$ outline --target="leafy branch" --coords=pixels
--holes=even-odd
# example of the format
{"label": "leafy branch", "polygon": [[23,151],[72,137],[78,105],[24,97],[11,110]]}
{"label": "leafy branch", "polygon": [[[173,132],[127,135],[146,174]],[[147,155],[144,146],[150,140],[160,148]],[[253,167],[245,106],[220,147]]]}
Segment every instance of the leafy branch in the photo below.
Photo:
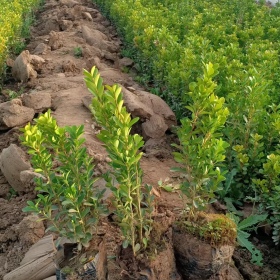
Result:
{"label": "leafy branch", "polygon": [[205,209],[206,205],[214,201],[215,193],[219,188],[219,184],[225,179],[225,173],[220,170],[223,164],[225,157],[225,150],[229,145],[222,139],[220,131],[224,124],[229,113],[228,109],[224,106],[225,98],[219,98],[213,93],[217,85],[211,80],[217,73],[217,66],[210,63],[204,66],[204,74],[202,78],[198,78],[196,83],[190,83],[190,91],[188,94],[191,99],[190,105],[185,107],[191,112],[191,117],[181,119],[182,126],[177,131],[181,145],[173,144],[179,151],[174,153],[174,157],[177,162],[181,164],[181,168],[173,168],[173,171],[178,171],[185,175],[186,180],[181,185],[182,192],[187,197],[186,210],[189,220],[196,220],[198,211]]}
{"label": "leafy branch", "polygon": [[106,212],[101,200],[103,193],[93,188],[93,184],[97,179],[93,177],[94,167],[92,160],[88,155],[83,144],[85,140],[82,136],[83,132],[83,126],[73,126],[59,127],[49,111],[37,118],[35,125],[28,124],[22,130],[24,134],[21,138],[22,144],[29,148],[28,152],[31,156],[31,163],[37,173],[42,174],[35,181],[38,194],[35,202],[28,200],[28,206],[23,209],[23,211],[36,213],[43,219],[51,221],[51,225],[48,229],[68,238],[72,241],[78,243],[78,250],[88,246],[99,220],[100,216]]}
{"label": "leafy branch", "polygon": [[151,187],[146,185],[144,191],[142,191],[142,179],[143,173],[140,165],[140,161],[142,154],[139,150],[144,144],[141,136],[137,134],[131,135],[131,128],[138,120],[138,118],[131,119],[131,116],[123,105],[123,98],[120,86],[116,85],[104,87],[102,78],[94,66],[90,72],[84,70],[84,74],[87,87],[93,95],[91,109],[95,119],[102,129],[98,137],[104,144],[111,160],[112,172],[117,182],[115,186],[111,175],[106,174],[105,178],[115,197],[114,202],[116,208],[115,212],[124,238],[123,245],[124,248],[131,244],[134,255],[142,248],[146,248],[147,246],[152,224],[151,216],[152,210],[151,204],[153,197],[150,193]]}

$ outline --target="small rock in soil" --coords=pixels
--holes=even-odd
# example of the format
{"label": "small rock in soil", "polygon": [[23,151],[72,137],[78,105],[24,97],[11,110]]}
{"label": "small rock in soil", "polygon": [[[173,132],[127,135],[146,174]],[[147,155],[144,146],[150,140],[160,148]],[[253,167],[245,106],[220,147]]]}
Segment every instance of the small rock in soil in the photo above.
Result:
{"label": "small rock in soil", "polygon": [[88,95],[90,96],[85,96],[82,98],[82,102],[85,107],[90,110],[91,110],[90,107],[90,106],[92,102],[92,96]]}
{"label": "small rock in soil", "polygon": [[142,132],[144,139],[154,138],[155,139],[159,139],[163,137],[168,128],[168,127],[161,116],[155,114],[151,116],[149,120],[148,120],[142,124]]}
{"label": "small rock in soil", "polygon": [[60,29],[63,31],[71,29],[73,26],[73,22],[70,20],[60,20],[59,23]]}
{"label": "small rock in soil", "polygon": [[89,45],[93,45],[99,48],[103,48],[101,47],[104,46],[104,41],[109,39],[107,37],[107,36],[101,32],[97,30],[90,29],[90,28],[86,26],[82,26],[82,33],[83,37]]}
{"label": "small rock in soil", "polygon": [[59,23],[58,22],[57,18],[50,18],[52,19],[48,19],[45,24],[45,27],[42,33],[44,33],[41,35],[46,35],[50,33],[51,31],[53,32],[58,31],[56,32],[60,31]]}
{"label": "small rock in soil", "polygon": [[63,5],[64,5],[70,8],[74,7],[74,6],[79,4],[79,2],[72,0],[60,0],[60,4]]}
{"label": "small rock in soil", "polygon": [[20,172],[20,179],[23,184],[24,184],[25,188],[25,190],[29,192],[34,191],[35,187],[34,177],[35,178],[42,178],[43,180],[45,179],[41,174],[34,172],[30,170],[25,170]]}
{"label": "small rock in soil", "polygon": [[52,234],[43,238],[33,245],[27,253],[21,263],[21,266],[13,270],[4,276],[3,280],[15,280],[13,279],[22,280],[30,279],[35,280],[41,280],[51,276],[55,274],[56,269],[54,261],[54,257],[56,254],[56,250],[53,241]]}
{"label": "small rock in soil", "polygon": [[48,254],[55,253],[53,252],[57,252],[53,240],[53,236],[54,235],[50,234],[43,237],[41,238],[31,246],[29,250],[25,255],[21,262],[21,265],[28,263]]}
{"label": "small rock in soil", "polygon": [[167,141],[166,137],[162,137],[161,139],[155,139],[151,138],[146,141],[144,146],[143,149],[147,156],[153,156],[159,159],[169,158],[173,158],[172,151],[170,144]]}
{"label": "small rock in soil", "polygon": [[132,59],[125,57],[119,60],[119,66],[122,67],[128,67],[133,66],[134,62]]}
{"label": "small rock in soil", "polygon": [[12,67],[13,67],[14,63],[14,60],[10,58],[7,58],[6,63],[7,66]]}
{"label": "small rock in soil", "polygon": [[37,46],[33,52],[34,55],[46,54],[47,50],[48,50],[48,46],[46,45],[47,44],[41,43],[38,45]]}
{"label": "small rock in soil", "polygon": [[31,58],[30,54],[28,50],[25,50],[17,57],[14,63],[12,70],[12,74],[14,78],[18,81],[23,82],[27,82],[29,79],[38,77],[37,76],[37,73],[33,68],[31,64]]}
{"label": "small rock in soil", "polygon": [[176,119],[175,115],[166,103],[159,97],[147,92],[141,91],[134,91],[133,93],[124,88],[122,88],[124,99],[124,103],[127,108],[127,110],[131,113],[133,117],[139,117],[142,124],[142,135],[146,141],[151,138],[158,139],[162,138],[167,130],[176,124]]}
{"label": "small rock in soil", "polygon": [[49,35],[49,45],[52,51],[56,50],[62,47],[63,45],[63,39],[61,34],[57,32],[53,31],[51,31]]}
{"label": "small rock in soil", "polygon": [[141,121],[145,121],[150,118],[153,114],[153,113],[152,109],[147,106],[139,100],[135,94],[129,91],[123,87],[122,90],[123,94],[124,104],[129,112],[131,113],[133,117],[139,117]]}
{"label": "small rock in soil", "polygon": [[39,218],[37,215],[30,215],[26,217],[19,223],[17,230],[18,235],[22,245],[29,246],[35,244],[38,240],[44,236],[45,232],[45,228],[43,223]]}
{"label": "small rock in soil", "polygon": [[43,91],[39,92],[32,92],[28,94],[24,94],[22,97],[23,104],[27,107],[34,109],[35,112],[37,113],[42,112],[49,108],[51,108],[51,96],[49,92],[46,92]]}
{"label": "small rock in soil", "polygon": [[25,188],[23,183],[21,182],[20,177],[20,173],[21,171],[30,169],[31,167],[30,163],[26,160],[26,156],[24,152],[21,148],[14,144],[11,144],[8,148],[4,149],[3,150],[0,156],[0,167],[2,172],[13,189],[17,191],[25,191]]}
{"label": "small rock in soil", "polygon": [[0,187],[0,197],[6,198],[8,196],[10,189],[10,185],[8,184],[1,184]]}
{"label": "small rock in soil", "polygon": [[20,126],[32,120],[35,114],[34,110],[31,108],[26,107],[22,105],[22,103],[20,99],[13,99],[13,100],[6,102],[0,104],[0,130],[7,130],[8,128],[12,128],[18,126]]}
{"label": "small rock in soil", "polygon": [[103,70],[107,68],[107,66],[105,64],[101,63],[100,58],[98,57],[92,57],[88,59],[86,63],[86,68],[89,72],[93,66],[96,66],[99,70]]}
{"label": "small rock in soil", "polygon": [[63,10],[62,8],[58,14],[58,18],[64,20],[69,20],[73,22],[74,22],[76,18],[75,17],[75,16],[70,8],[63,8]]}
{"label": "small rock in soil", "polygon": [[[83,47],[83,55],[84,59],[88,59],[91,58],[96,57],[100,58],[101,56],[101,50],[93,46],[92,46],[87,45]],[[92,63],[89,68],[89,71],[93,65]]]}
{"label": "small rock in soil", "polygon": [[176,117],[174,113],[163,99],[158,96],[154,94],[148,93],[150,92],[136,90],[134,93],[139,97],[140,101],[147,105],[149,107],[154,111],[154,113],[163,117],[165,122],[168,126],[169,129],[173,126],[177,124]]}
{"label": "small rock in soil", "polygon": [[131,77],[128,75],[124,73],[121,73],[119,70],[111,68],[108,68],[99,72],[101,77],[103,78],[104,84],[107,84],[111,86],[114,84],[119,84],[123,85],[123,88],[126,87],[132,86],[133,82]]}
{"label": "small rock in soil", "polygon": [[39,56],[37,55],[30,55],[30,62],[34,70],[35,69],[37,71],[41,70],[44,64],[45,64],[45,60]]}
{"label": "small rock in soil", "polygon": [[63,63],[62,67],[64,71],[65,72],[78,72],[79,70],[74,61],[70,59],[66,60],[68,61],[63,61]]}
{"label": "small rock in soil", "polygon": [[82,14],[83,18],[89,21],[93,21],[91,14],[87,12],[82,12]]}

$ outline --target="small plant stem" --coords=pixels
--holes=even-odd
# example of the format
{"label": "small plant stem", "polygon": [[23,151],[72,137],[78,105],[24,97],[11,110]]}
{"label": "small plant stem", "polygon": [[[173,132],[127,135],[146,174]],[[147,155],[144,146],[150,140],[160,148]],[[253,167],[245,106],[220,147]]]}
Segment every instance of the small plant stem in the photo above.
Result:
{"label": "small plant stem", "polygon": [[[131,216],[130,220],[131,234],[131,240],[132,238],[131,243],[132,247],[134,256],[136,255],[135,248],[135,235],[134,222],[134,218],[133,205],[130,201],[130,213],[131,211],[130,216]],[[132,202],[132,197],[129,197],[131,200]]]}
{"label": "small plant stem", "polygon": [[127,164],[126,168],[128,176],[128,182],[127,180],[128,190],[129,203],[130,213],[130,223],[131,239],[131,243],[134,256],[136,255],[135,248],[135,235],[134,218],[133,200],[132,189],[131,191],[132,186],[130,170],[129,166]]}
{"label": "small plant stem", "polygon": [[137,180],[136,182],[137,188],[136,186],[137,196],[137,202],[138,212],[137,210],[139,217],[139,237],[141,243],[143,239],[143,219],[141,209],[141,197],[140,190],[141,186],[138,181],[139,181],[139,176],[138,167],[136,171],[136,176]]}
{"label": "small plant stem", "polygon": [[83,233],[87,233],[86,232],[85,224],[80,212],[79,206],[76,207],[76,211],[77,211],[79,216],[78,216],[80,220],[80,222],[78,222],[82,225],[83,231]]}

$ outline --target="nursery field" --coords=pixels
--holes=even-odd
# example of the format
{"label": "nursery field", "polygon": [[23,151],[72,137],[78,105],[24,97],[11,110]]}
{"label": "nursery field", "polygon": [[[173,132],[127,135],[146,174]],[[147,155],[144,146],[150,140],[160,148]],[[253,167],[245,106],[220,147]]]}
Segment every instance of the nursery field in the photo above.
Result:
{"label": "nursery field", "polygon": [[[246,1],[175,1],[129,1],[115,0],[107,1],[97,0],[99,7],[110,18],[124,38],[125,48],[122,53],[137,61],[137,69],[144,74],[137,78],[153,92],[158,94],[166,100],[183,124],[185,115],[189,119],[204,114],[205,107],[195,104],[193,108],[188,104],[202,101],[188,94],[190,84],[201,76],[205,64],[212,62],[217,68],[213,78],[216,83],[215,94],[224,100],[229,112],[223,126],[216,135],[212,116],[200,123],[202,132],[218,139],[222,139],[229,144],[225,151],[225,160],[220,169],[226,172],[225,179],[216,195],[235,211],[232,202],[242,203],[247,200],[258,204],[260,211],[268,213],[273,227],[274,240],[278,245],[280,224],[279,168],[279,106],[280,78],[279,74],[280,64],[279,56],[280,44],[280,5],[272,8],[262,0],[257,6],[254,0]],[[183,132],[190,133],[188,124]],[[187,153],[195,153],[190,148]],[[216,117],[220,113],[216,110]],[[200,173],[205,172],[202,167]]]}
{"label": "nursery field", "polygon": [[[57,279],[110,279],[173,280],[194,279],[239,280],[280,279],[279,243],[280,239],[280,104],[280,5],[273,6],[265,1],[219,0],[47,0],[2,0],[0,7],[0,67],[2,74],[0,89],[0,279],[34,280]],[[51,244],[34,248],[33,244],[43,241]]]}

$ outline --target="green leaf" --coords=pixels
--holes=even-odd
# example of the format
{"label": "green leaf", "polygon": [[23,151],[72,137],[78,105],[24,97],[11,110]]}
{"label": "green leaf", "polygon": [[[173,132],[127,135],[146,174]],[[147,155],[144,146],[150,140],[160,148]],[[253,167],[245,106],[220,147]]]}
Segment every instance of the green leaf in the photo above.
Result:
{"label": "green leaf", "polygon": [[129,243],[130,242],[126,239],[125,239],[122,244],[123,248],[126,249],[128,247]]}
{"label": "green leaf", "polygon": [[96,224],[97,220],[96,218],[90,218],[89,220],[88,218],[88,223],[89,225]]}
{"label": "green leaf", "polygon": [[69,200],[65,200],[64,202],[63,200],[61,204],[64,206],[71,204],[73,204],[73,201]]}
{"label": "green leaf", "polygon": [[263,221],[267,218],[267,214],[263,214],[265,215],[252,215],[241,221],[238,225],[238,229],[241,230],[251,227],[251,226]]}
{"label": "green leaf", "polygon": [[35,207],[35,205],[33,201],[27,201],[27,204],[30,206]]}
{"label": "green leaf", "polygon": [[46,232],[50,231],[55,232],[57,231],[57,228],[54,226],[53,225],[49,226],[46,230]]}
{"label": "green leaf", "polygon": [[237,240],[240,246],[245,247],[251,254],[252,255],[251,262],[255,264],[256,265],[260,266],[264,265],[262,263],[263,260],[261,252],[248,240],[249,234],[245,232],[241,231],[239,231],[237,236]]}
{"label": "green leaf", "polygon": [[93,203],[85,202],[84,201],[83,205],[88,206],[94,206],[94,204]]}
{"label": "green leaf", "polygon": [[81,217],[84,218],[85,218],[88,213],[90,213],[90,208],[87,208],[81,212]]}
{"label": "green leaf", "polygon": [[39,211],[34,207],[27,206],[23,208],[22,211],[25,212],[34,212],[39,213]]}
{"label": "green leaf", "polygon": [[166,185],[168,186],[164,185],[160,187],[162,188],[166,191],[169,192],[173,192],[173,190],[172,186],[168,185]]}
{"label": "green leaf", "polygon": [[142,242],[143,240],[144,247],[147,248],[148,242],[147,238],[143,237]]}
{"label": "green leaf", "polygon": [[230,172],[226,175],[225,187],[225,191],[224,189],[225,194],[227,193],[230,188],[231,185],[233,181],[234,177],[237,173],[237,169],[233,168],[235,169],[230,170],[232,171]]}
{"label": "green leaf", "polygon": [[139,243],[137,243],[134,248],[135,253],[139,251],[141,247]]}
{"label": "green leaf", "polygon": [[172,168],[171,169],[172,172],[176,172],[185,173],[186,172],[186,168],[174,167]]}
{"label": "green leaf", "polygon": [[81,225],[79,225],[75,227],[75,232],[77,235],[78,236],[82,238],[83,236],[84,238],[84,233]]}

